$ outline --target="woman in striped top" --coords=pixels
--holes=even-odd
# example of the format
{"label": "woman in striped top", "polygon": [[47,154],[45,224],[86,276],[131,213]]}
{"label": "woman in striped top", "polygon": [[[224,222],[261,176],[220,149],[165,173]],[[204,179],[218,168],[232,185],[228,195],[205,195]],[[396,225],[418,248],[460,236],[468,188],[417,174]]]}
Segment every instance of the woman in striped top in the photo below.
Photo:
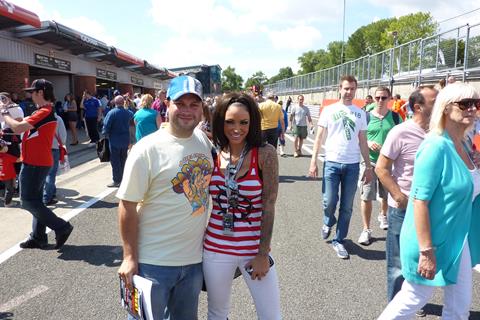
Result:
{"label": "woman in striped top", "polygon": [[257,103],[247,94],[232,93],[223,96],[218,103],[213,118],[212,128],[213,140],[219,150],[210,184],[210,192],[213,202],[213,208],[205,237],[203,267],[208,296],[208,320],[226,319],[229,311],[232,282],[236,268],[240,269],[253,297],[259,319],[281,319],[278,283],[275,267],[269,254],[275,211],[275,205],[278,189],[278,161],[275,148],[269,144],[264,145],[261,140],[260,115]]}

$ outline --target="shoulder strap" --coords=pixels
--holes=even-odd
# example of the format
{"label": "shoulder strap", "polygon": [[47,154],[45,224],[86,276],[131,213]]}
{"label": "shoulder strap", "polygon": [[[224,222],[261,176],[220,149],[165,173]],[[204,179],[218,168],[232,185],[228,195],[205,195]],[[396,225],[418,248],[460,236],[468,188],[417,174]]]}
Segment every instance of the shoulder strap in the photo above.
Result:
{"label": "shoulder strap", "polygon": [[366,112],[366,116],[367,126],[369,124],[370,120],[370,112],[368,112],[370,111]]}

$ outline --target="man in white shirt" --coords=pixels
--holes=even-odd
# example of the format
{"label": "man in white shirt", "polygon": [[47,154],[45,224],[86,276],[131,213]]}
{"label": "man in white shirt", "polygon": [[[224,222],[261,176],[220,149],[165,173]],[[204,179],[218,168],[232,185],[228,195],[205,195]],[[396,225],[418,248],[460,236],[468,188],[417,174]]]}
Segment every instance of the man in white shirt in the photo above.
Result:
{"label": "man in white shirt", "polygon": [[120,232],[123,243],[123,261],[118,273],[125,280],[127,287],[131,288],[133,275],[137,274],[153,281],[152,303],[154,319],[163,319],[164,311],[167,306],[172,319],[197,319],[198,297],[203,283],[202,262],[202,246],[209,208],[209,199],[208,188],[213,167],[212,146],[205,134],[196,128],[202,117],[202,88],[199,81],[189,76],[181,76],[171,80],[167,95],[169,105],[168,112],[170,121],[168,126],[140,140],[132,149],[127,159],[123,179],[117,194],[119,200],[119,218]]}
{"label": "man in white shirt", "polygon": [[[336,234],[332,241],[332,245],[339,258],[348,259],[349,255],[343,244],[347,235],[353,208],[353,202],[355,195],[359,173],[360,154],[365,162],[366,169],[362,178],[367,183],[372,180],[372,167],[370,163],[366,134],[367,125],[365,111],[352,104],[357,87],[357,80],[352,76],[348,75],[341,77],[339,91],[341,97],[340,101],[323,109],[318,122],[318,128],[313,150],[309,173],[310,177],[318,177],[317,157],[320,147],[325,140],[326,153],[323,171],[323,208],[324,214],[322,232],[322,239],[328,239],[332,227],[337,223]],[[341,188],[340,202],[338,218],[334,218],[338,200],[339,188]]]}

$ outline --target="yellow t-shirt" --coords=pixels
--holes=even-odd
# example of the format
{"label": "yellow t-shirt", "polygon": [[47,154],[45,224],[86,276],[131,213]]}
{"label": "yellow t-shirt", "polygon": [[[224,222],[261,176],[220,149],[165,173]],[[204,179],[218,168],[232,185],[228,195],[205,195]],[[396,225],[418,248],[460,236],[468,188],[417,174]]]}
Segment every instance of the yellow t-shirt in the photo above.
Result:
{"label": "yellow t-shirt", "polygon": [[213,161],[211,153],[212,144],[200,129],[196,129],[190,138],[178,138],[173,136],[166,130],[159,130],[139,141],[132,149],[127,159],[122,182],[116,196],[120,199],[139,203],[138,211],[139,219],[139,237],[138,242],[139,262],[162,266],[180,266],[202,262],[202,253],[203,241],[210,205],[210,199],[208,188],[213,168]]}
{"label": "yellow t-shirt", "polygon": [[259,108],[261,115],[261,130],[266,130],[276,128],[278,127],[278,122],[283,116],[282,107],[276,103],[272,100],[269,99],[259,104]]}

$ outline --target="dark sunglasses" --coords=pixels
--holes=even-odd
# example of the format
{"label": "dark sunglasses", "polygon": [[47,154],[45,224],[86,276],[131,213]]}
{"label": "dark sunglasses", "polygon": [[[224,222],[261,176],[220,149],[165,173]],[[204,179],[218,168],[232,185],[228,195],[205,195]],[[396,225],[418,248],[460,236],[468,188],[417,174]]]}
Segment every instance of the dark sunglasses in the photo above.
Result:
{"label": "dark sunglasses", "polygon": [[378,96],[380,97],[375,97],[375,100],[378,101],[380,100],[383,101],[387,100],[389,97],[387,96]]}
{"label": "dark sunglasses", "polygon": [[463,99],[463,100],[455,102],[453,103],[456,104],[457,104],[460,110],[465,111],[473,107],[474,108],[478,110],[480,110],[480,99]]}

